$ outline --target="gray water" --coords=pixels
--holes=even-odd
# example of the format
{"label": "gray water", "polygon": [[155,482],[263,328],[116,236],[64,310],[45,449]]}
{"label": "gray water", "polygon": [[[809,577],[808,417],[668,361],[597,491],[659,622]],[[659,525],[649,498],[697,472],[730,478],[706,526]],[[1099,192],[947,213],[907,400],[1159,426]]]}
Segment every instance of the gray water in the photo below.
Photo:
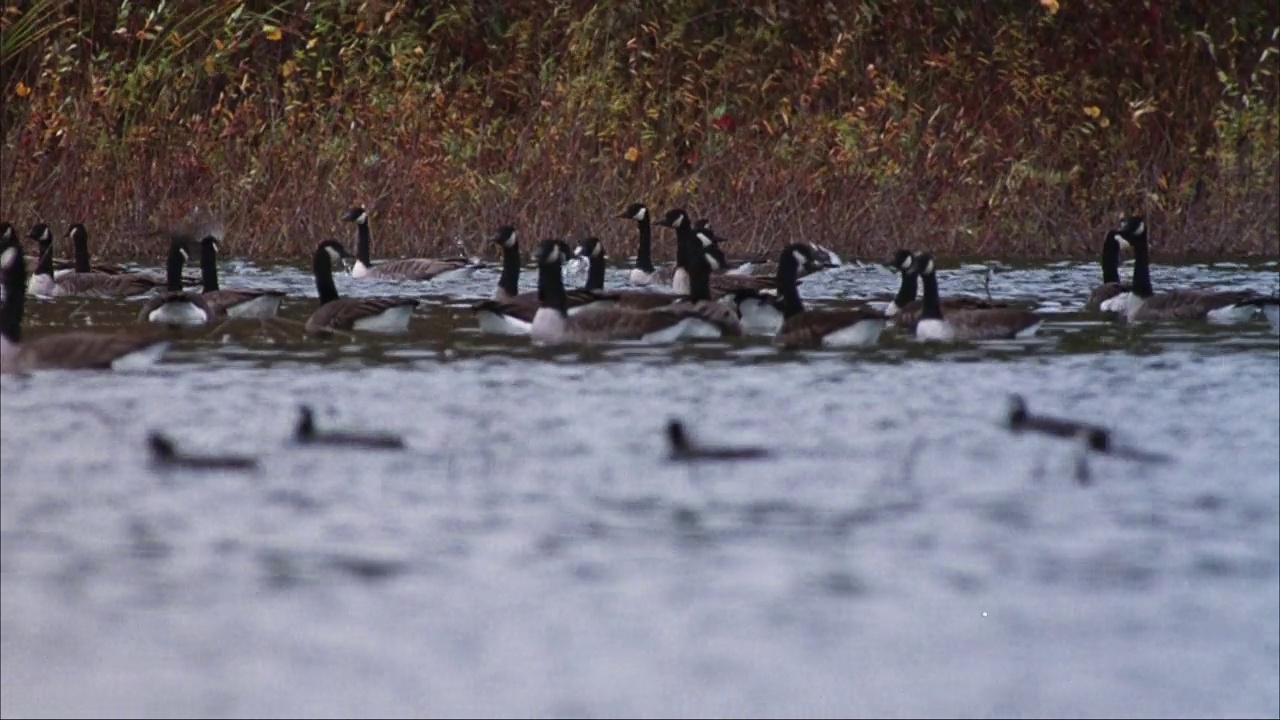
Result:
{"label": "gray water", "polygon": [[[990,295],[1032,303],[1049,318],[1035,340],[937,347],[885,334],[878,348],[784,353],[761,338],[667,346],[532,347],[528,338],[481,337],[466,306],[493,291],[496,273],[435,287],[337,280],[343,294],[424,294],[407,337],[305,340],[294,327],[185,330],[163,363],[145,372],[8,375],[0,384],[0,712],[8,716],[848,716],[1280,716],[1280,342],[1264,320],[1225,328],[1202,323],[1126,326],[1076,312],[1097,280],[1096,264],[997,268]],[[1110,425],[1125,443],[1169,458],[1163,464],[1093,455],[1081,484],[1077,446],[1057,438],[1010,434],[1002,425],[1005,397],[1018,391],[1035,411]],[[315,404],[320,426],[397,431],[409,446],[404,453],[297,448],[288,438],[300,402]],[[28,335],[65,327],[107,328],[132,323],[137,302],[29,301]],[[767,460],[690,466],[667,461],[662,429],[668,417],[684,418],[698,437],[774,450]],[[143,438],[161,428],[184,450],[258,455],[262,468],[250,473],[159,470],[149,465]],[[801,291],[815,308],[894,292],[896,275],[852,264],[806,280]],[[314,306],[312,280],[302,269],[225,262],[222,284],[286,288],[284,316],[302,321]],[[1155,267],[1156,285],[1275,288],[1277,264]],[[980,266],[941,271],[944,294],[985,293]]]}

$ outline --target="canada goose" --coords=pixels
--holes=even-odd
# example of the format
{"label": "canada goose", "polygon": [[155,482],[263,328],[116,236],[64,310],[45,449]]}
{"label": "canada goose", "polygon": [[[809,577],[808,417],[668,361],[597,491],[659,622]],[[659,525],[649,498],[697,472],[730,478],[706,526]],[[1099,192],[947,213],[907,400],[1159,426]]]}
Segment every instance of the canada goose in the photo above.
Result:
{"label": "canada goose", "polygon": [[161,284],[157,279],[137,274],[123,274],[113,275],[91,272],[72,272],[55,277],[53,262],[53,235],[46,224],[38,223],[32,227],[28,237],[38,242],[39,252],[35,273],[31,278],[28,290],[32,294],[45,297],[134,297],[150,292]]}
{"label": "canada goose", "polygon": [[1045,416],[1031,415],[1024,400],[1019,394],[1012,394],[1009,399],[1009,407],[1007,422],[1009,429],[1015,432],[1032,431],[1059,437],[1082,439],[1091,450],[1106,453],[1111,447],[1110,431],[1102,427],[1072,420]]}
{"label": "canada goose", "polygon": [[298,444],[317,445],[329,445],[370,449],[402,449],[406,446],[401,438],[393,434],[349,431],[321,431],[316,429],[313,412],[310,406],[302,405],[299,410],[299,418],[295,428],[295,440]]}
{"label": "canada goose", "polygon": [[[714,237],[708,234],[700,234],[694,229],[686,211],[680,207],[667,212],[656,224],[671,228],[677,233],[677,266],[672,276],[671,285],[675,293],[687,295],[690,291],[688,270],[684,267],[688,264],[685,254],[695,252],[695,248],[711,246],[715,241]],[[752,289],[758,290],[775,287],[776,283],[774,278],[746,275],[714,274],[711,278],[711,288],[713,300],[737,290]]]}
{"label": "canada goose", "polygon": [[[481,301],[472,306],[482,332],[500,334],[528,334],[534,317],[539,307],[538,291],[518,292],[518,281],[520,269],[520,255],[514,229],[509,226],[502,226],[491,240],[503,248],[503,268],[494,299]],[[612,304],[616,293],[606,293],[599,289],[576,289],[566,291],[566,306],[571,315],[590,307],[597,308]],[[569,246],[561,240],[556,240],[565,256],[570,254]]]}
{"label": "canada goose", "polygon": [[949,313],[944,317],[939,297],[933,257],[928,252],[915,255],[912,266],[907,272],[920,274],[924,287],[923,308],[915,329],[915,337],[921,340],[948,341],[1025,338],[1034,336],[1044,321],[1034,312],[1013,308],[965,309]]}
{"label": "canada goose", "polygon": [[1246,304],[1253,305],[1262,309],[1271,326],[1273,332],[1280,333],[1280,296],[1272,296],[1268,297],[1261,297],[1246,301]]}
{"label": "canada goose", "polygon": [[766,296],[757,295],[757,301],[776,308],[782,319],[774,334],[773,344],[786,348],[830,346],[862,346],[875,344],[887,321],[882,312],[866,307],[843,309],[806,310],[800,297],[796,280],[800,271],[805,265],[819,263],[811,246],[804,243],[795,243],[780,251],[777,262],[777,299],[765,301]]}
{"label": "canada goose", "polygon": [[1092,312],[1101,311],[1105,302],[1123,293],[1129,293],[1132,289],[1131,285],[1122,283],[1120,279],[1119,271],[1122,242],[1118,235],[1118,231],[1113,230],[1108,232],[1104,240],[1102,251],[1101,264],[1104,282],[1093,289],[1084,307],[1085,311]]}
{"label": "canada goose", "polygon": [[350,272],[353,278],[408,280],[422,281],[449,278],[462,275],[469,275],[481,266],[464,257],[435,259],[425,258],[413,258],[383,261],[374,266],[371,261],[370,252],[371,237],[368,214],[363,207],[357,206],[348,210],[343,217],[344,221],[353,222],[357,225],[358,232],[356,261]]}
{"label": "canada goose", "polygon": [[[579,241],[573,253],[579,257],[586,258],[588,262],[588,274],[584,290],[603,291],[607,264],[607,255],[602,241],[596,237],[588,237]],[[618,306],[639,309],[650,309],[667,305],[690,296],[653,289],[644,290],[635,289],[631,290],[613,290],[608,293]]]}
{"label": "canada goose", "polygon": [[25,258],[17,244],[11,242],[0,242],[0,271],[7,300],[0,308],[0,372],[21,372],[58,369],[136,369],[154,364],[168,348],[169,343],[161,338],[126,333],[66,332],[42,336],[33,340],[23,341],[21,325],[25,301],[24,288],[26,284]]}
{"label": "canada goose", "polygon": [[[101,273],[111,275],[129,274],[123,266],[110,264],[92,264],[88,247],[88,233],[84,223],[75,223],[69,226],[67,237],[72,241],[73,251],[73,267],[66,270],[55,270],[55,277],[59,277],[66,272],[85,273]],[[163,284],[157,280],[157,285]]]}
{"label": "canada goose", "polygon": [[1202,319],[1217,323],[1234,323],[1249,319],[1255,315],[1260,307],[1252,301],[1265,297],[1254,291],[1206,291],[1187,289],[1178,289],[1155,294],[1150,277],[1150,258],[1146,225],[1142,216],[1132,216],[1125,219],[1115,236],[1132,249],[1134,256],[1132,291],[1126,295],[1119,295],[1112,299],[1112,305],[1129,321],[1187,320]]}
{"label": "canada goose", "polygon": [[304,325],[307,332],[322,334],[337,330],[345,331],[354,330],[396,333],[407,331],[409,320],[419,303],[417,299],[402,297],[367,297],[339,298],[332,274],[333,264],[349,257],[349,253],[336,240],[330,239],[318,244],[313,259],[313,272],[320,304]]}
{"label": "canada goose", "polygon": [[170,243],[166,272],[166,289],[150,297],[139,314],[139,320],[176,326],[193,326],[205,324],[214,317],[213,311],[200,294],[183,290],[182,268],[188,257],[186,242],[179,238],[173,238]]}
{"label": "canada goose", "polygon": [[636,222],[638,229],[638,246],[635,265],[629,276],[631,284],[639,286],[660,285],[670,283],[675,270],[675,265],[668,265],[657,269],[652,262],[652,244],[650,211],[644,204],[636,202],[628,206],[618,217]]}
{"label": "canada goose", "polygon": [[696,443],[690,438],[682,422],[677,419],[669,419],[667,426],[667,435],[669,446],[669,459],[673,461],[706,461],[729,460],[758,459],[767,457],[769,453],[766,449],[758,447],[709,446]]}
{"label": "canada goose", "polygon": [[219,248],[217,239],[211,235],[203,238],[200,242],[201,251],[200,260],[203,289],[201,297],[216,317],[223,317],[253,319],[262,319],[275,317],[286,293],[279,290],[253,289],[247,288],[219,289],[217,255]]}
{"label": "canada goose", "polygon": [[[917,272],[914,267],[915,257],[909,250],[899,249],[892,260],[887,264],[901,275],[899,291],[885,308],[884,313],[897,326],[913,332],[922,314],[923,301],[917,298],[919,285]],[[1009,307],[1005,304],[989,302],[978,298],[963,296],[953,296],[939,299],[943,312],[950,313],[963,310],[977,310]]]}
{"label": "canada goose", "polygon": [[583,342],[617,340],[642,340],[650,342],[667,342],[683,337],[717,337],[735,332],[733,324],[725,322],[726,316],[733,317],[731,310],[716,302],[681,302],[649,310],[612,307],[569,315],[567,311],[561,267],[565,255],[560,242],[549,240],[542,242],[534,255],[539,267],[539,289],[540,305],[531,324],[531,339],[540,343]]}
{"label": "canada goose", "polygon": [[251,470],[257,468],[258,462],[255,458],[243,456],[196,455],[179,453],[172,440],[156,430],[148,434],[148,446],[150,450],[152,462],[155,466],[165,468],[178,468],[200,470]]}

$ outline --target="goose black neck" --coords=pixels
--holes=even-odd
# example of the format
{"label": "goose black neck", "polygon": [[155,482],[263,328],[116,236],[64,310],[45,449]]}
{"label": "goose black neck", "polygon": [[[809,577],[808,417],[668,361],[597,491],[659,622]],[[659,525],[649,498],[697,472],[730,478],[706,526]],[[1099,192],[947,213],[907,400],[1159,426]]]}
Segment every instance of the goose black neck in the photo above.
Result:
{"label": "goose black neck", "polygon": [[[689,233],[689,237],[683,238],[682,243],[685,249],[685,255],[688,261],[686,269],[689,279],[689,297],[695,301],[707,301],[712,300],[710,282],[711,268],[705,253],[702,251],[701,242],[694,233]],[[690,243],[696,244],[695,248]]]}
{"label": "goose black neck", "polygon": [[804,307],[798,291],[797,279],[798,269],[795,259],[788,253],[780,259],[777,272],[777,290],[782,302],[782,310],[784,318],[789,318],[804,312]]}
{"label": "goose black neck", "polygon": [[515,296],[518,292],[518,281],[520,270],[520,254],[518,246],[509,246],[503,245],[503,265],[499,283],[499,287],[510,296]]}
{"label": "goose black neck", "polygon": [[567,315],[567,303],[561,267],[559,263],[543,263],[539,265],[538,290],[538,297],[541,306],[557,310],[563,315]]}
{"label": "goose black neck", "polygon": [[371,237],[371,233],[367,220],[358,224],[357,260],[363,264],[366,268],[371,267],[370,249]]}
{"label": "goose black neck", "polygon": [[1103,245],[1101,262],[1103,275],[1103,283],[1120,283],[1119,271],[1120,244],[1114,234],[1108,233]]}
{"label": "goose black neck", "polygon": [[168,257],[166,269],[166,282],[167,290],[174,292],[181,292],[183,289],[182,278],[182,272],[184,261],[182,248],[180,243],[176,242],[171,245]]}
{"label": "goose black neck", "polygon": [[697,237],[696,233],[690,228],[686,227],[679,227],[676,231],[677,237],[676,260],[676,266],[685,269],[688,273],[691,258],[690,251],[690,243],[696,243],[697,247],[701,248],[701,242]]}
{"label": "goose black neck", "polygon": [[923,306],[921,315],[921,319],[927,319],[940,320],[943,318],[940,303],[936,275],[933,271],[923,275],[922,279],[923,285]]}
{"label": "goose black neck", "polygon": [[605,257],[601,254],[593,254],[589,257],[588,272],[585,288],[589,290],[603,290],[605,281],[606,261]]}
{"label": "goose black neck", "polygon": [[210,243],[202,243],[200,264],[203,289],[206,293],[219,290],[217,263],[216,252]]}
{"label": "goose black neck", "polygon": [[1133,286],[1132,290],[1133,294],[1143,298],[1150,298],[1154,293],[1150,278],[1149,257],[1149,250],[1145,240],[1131,243],[1134,254]]}
{"label": "goose black neck", "polygon": [[24,308],[26,289],[26,279],[25,261],[21,256],[21,248],[13,244],[13,248],[19,256],[10,271],[4,274],[5,302],[0,307],[0,334],[11,342],[18,343],[21,337],[21,321]]}
{"label": "goose black neck", "polygon": [[41,242],[39,245],[39,255],[35,272],[36,275],[53,275],[54,270],[53,265],[53,247],[51,242]]}
{"label": "goose black neck", "polygon": [[87,239],[87,234],[84,232],[75,232],[73,235],[73,251],[75,272],[80,273],[87,273],[91,271],[91,267]]}
{"label": "goose black neck", "polygon": [[918,292],[918,281],[917,276],[913,273],[903,270],[901,279],[900,288],[894,299],[894,305],[900,309],[904,308],[909,304],[914,301]]}
{"label": "goose black neck", "polygon": [[644,218],[637,220],[639,236],[639,244],[636,262],[636,267],[640,270],[646,273],[650,273],[654,272],[655,268],[652,261],[651,248],[651,225],[647,213]]}
{"label": "goose black neck", "polygon": [[320,305],[322,305],[339,298],[332,272],[332,262],[328,250],[322,247],[317,250],[313,262],[313,272]]}

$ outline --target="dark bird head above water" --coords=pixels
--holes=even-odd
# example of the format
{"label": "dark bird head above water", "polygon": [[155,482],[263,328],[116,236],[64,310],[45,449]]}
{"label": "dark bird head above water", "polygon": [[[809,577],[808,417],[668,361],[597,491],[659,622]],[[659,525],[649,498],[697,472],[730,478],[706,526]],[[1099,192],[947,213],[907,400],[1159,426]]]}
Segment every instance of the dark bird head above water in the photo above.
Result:
{"label": "dark bird head above water", "polygon": [[689,228],[691,224],[688,214],[683,208],[675,208],[668,211],[662,218],[657,221],[657,224],[679,230]]}
{"label": "dark bird head above water", "polygon": [[353,222],[357,224],[365,224],[368,220],[368,215],[364,207],[358,205],[350,208],[345,212],[342,219],[347,222]]}
{"label": "dark bird head above water", "polygon": [[1147,242],[1147,230],[1144,217],[1140,215],[1132,215],[1124,218],[1117,229],[1116,236],[1122,243],[1129,246]]}
{"label": "dark bird head above water", "polygon": [[605,253],[604,248],[599,238],[594,236],[581,239],[579,242],[574,254],[579,257],[596,258],[605,258]]}
{"label": "dark bird head above water", "polygon": [[894,253],[893,257],[886,261],[885,266],[896,272],[905,272],[909,270],[914,263],[914,258],[913,254],[910,250],[900,249]]}
{"label": "dark bird head above water", "polygon": [[493,235],[490,239],[491,242],[504,248],[508,248],[515,247],[517,240],[517,233],[514,227],[510,225],[503,225],[496,229]]}
{"label": "dark bird head above water", "polygon": [[649,210],[645,204],[637,202],[632,203],[619,214],[619,219],[627,219],[639,222],[646,220],[649,216]]}

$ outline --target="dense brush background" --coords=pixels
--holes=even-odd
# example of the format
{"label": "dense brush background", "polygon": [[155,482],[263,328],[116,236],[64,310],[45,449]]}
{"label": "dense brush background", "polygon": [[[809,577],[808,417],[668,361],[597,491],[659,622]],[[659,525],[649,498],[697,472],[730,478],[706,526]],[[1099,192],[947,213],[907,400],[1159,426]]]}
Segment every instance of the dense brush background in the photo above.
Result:
{"label": "dense brush background", "polygon": [[34,222],[87,222],[96,256],[159,259],[164,248],[139,233],[206,213],[223,220],[229,253],[263,259],[305,257],[321,236],[354,237],[339,215],[352,203],[371,207],[376,256],[422,255],[465,247],[480,252],[484,234],[504,221],[516,223],[525,237],[601,235],[623,256],[635,230],[614,217],[623,205],[640,199],[660,211],[677,203],[711,219],[736,254],[772,248],[794,238],[826,243],[848,255],[878,258],[902,244],[951,256],[1058,257],[1092,254],[1121,211],[1142,210],[1150,216],[1156,257],[1276,254],[1280,219],[1280,157],[1277,121],[1280,3],[1059,0],[816,2],[677,0],[670,2],[551,0],[453,2],[169,0],[158,2],[11,0],[0,23],[1,216],[24,229]]}

